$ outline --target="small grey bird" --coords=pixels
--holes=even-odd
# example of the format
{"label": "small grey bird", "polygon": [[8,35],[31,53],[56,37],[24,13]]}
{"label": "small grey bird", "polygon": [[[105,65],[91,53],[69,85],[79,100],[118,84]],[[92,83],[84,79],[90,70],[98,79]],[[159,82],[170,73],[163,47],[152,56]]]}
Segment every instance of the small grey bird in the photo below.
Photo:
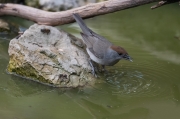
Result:
{"label": "small grey bird", "polygon": [[119,46],[116,46],[114,45],[103,37],[97,34],[87,27],[85,23],[84,23],[82,19],[79,15],[80,14],[74,13],[73,16],[76,21],[79,25],[82,30],[81,37],[82,35],[83,40],[86,45],[86,49],[88,54],[89,54],[91,61],[90,59],[90,64],[92,68],[92,72],[95,77],[95,73],[94,68],[92,64],[91,60],[101,65],[102,65],[103,68],[105,68],[105,66],[112,66],[118,62],[119,60],[123,59],[127,60],[132,61],[132,59],[128,54],[125,49]]}

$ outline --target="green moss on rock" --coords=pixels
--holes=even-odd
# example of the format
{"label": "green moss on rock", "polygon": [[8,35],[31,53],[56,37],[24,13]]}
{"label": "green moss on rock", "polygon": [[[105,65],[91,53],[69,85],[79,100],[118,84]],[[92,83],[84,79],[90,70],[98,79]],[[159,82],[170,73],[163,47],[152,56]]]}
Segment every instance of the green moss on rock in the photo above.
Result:
{"label": "green moss on rock", "polygon": [[45,79],[45,78],[38,74],[38,73],[31,65],[27,64],[22,64],[18,61],[20,60],[15,60],[14,58],[10,58],[10,59],[9,63],[8,68],[7,68],[10,73],[14,73],[21,76],[33,79],[34,80],[41,81],[39,82],[51,84],[53,83],[49,81],[51,80],[49,80]]}

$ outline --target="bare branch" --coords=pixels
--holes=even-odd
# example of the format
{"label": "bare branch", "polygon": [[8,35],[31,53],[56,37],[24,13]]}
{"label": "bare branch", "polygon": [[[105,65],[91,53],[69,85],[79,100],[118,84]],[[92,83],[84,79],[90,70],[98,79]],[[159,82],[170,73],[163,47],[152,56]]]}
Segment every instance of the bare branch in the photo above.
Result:
{"label": "bare branch", "polygon": [[81,17],[86,18],[87,18],[99,15],[110,13],[133,7],[157,1],[158,0],[111,0],[107,1],[98,3],[93,3],[77,8],[65,11],[59,12],[49,12],[26,6],[22,5],[14,4],[0,4],[0,15],[11,15],[21,17],[35,22],[39,24],[41,24],[55,26],[69,23],[74,22],[74,20],[72,16],[72,13],[76,13],[80,14]]}
{"label": "bare branch", "polygon": [[154,9],[162,6],[168,4],[180,1],[178,0],[164,0],[159,2],[158,3],[158,4],[152,6],[151,9]]}

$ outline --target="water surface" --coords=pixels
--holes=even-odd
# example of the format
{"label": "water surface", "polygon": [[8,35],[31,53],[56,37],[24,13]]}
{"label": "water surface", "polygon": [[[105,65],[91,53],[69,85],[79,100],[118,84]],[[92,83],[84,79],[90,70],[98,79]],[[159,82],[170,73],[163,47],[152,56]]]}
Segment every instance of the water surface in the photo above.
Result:
{"label": "water surface", "polygon": [[[180,8],[177,4],[172,4],[153,10],[149,9],[152,4],[143,6],[122,11],[89,19],[85,21],[90,28],[108,39],[115,44],[123,46],[133,58],[135,62],[121,61],[113,67],[107,67],[108,73],[101,74],[94,86],[89,86],[85,88],[71,89],[57,89],[42,85],[38,83],[14,76],[6,73],[6,69],[9,59],[7,50],[10,39],[16,36],[12,34],[0,34],[0,71],[1,75],[0,80],[0,118],[5,119],[51,119],[49,118],[56,119],[64,118],[71,119],[148,119],[179,119],[180,115],[180,56],[180,18],[179,14]],[[71,24],[58,27],[79,37],[80,30],[76,23]],[[7,17],[4,19],[12,20],[16,23],[20,24],[20,27],[27,28],[34,23],[18,18]]]}

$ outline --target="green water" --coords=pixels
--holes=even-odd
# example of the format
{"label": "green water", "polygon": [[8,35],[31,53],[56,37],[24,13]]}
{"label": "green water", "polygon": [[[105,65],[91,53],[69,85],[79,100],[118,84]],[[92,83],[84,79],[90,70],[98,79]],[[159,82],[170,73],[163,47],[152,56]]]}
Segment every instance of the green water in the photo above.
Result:
{"label": "green water", "polygon": [[[177,3],[153,10],[149,9],[152,4],[143,6],[122,11],[111,14],[96,17],[85,21],[90,28],[108,39],[115,44],[123,46],[133,58],[135,62],[121,61],[113,67],[107,67],[109,73],[105,74],[102,74],[101,78],[98,78],[96,84],[85,88],[73,89],[57,89],[42,85],[38,83],[10,75],[6,73],[6,68],[9,60],[7,51],[9,42],[13,35],[1,35],[0,38],[0,90],[0,118],[3,119],[179,119],[180,117],[180,37],[180,18],[179,14],[180,8]],[[72,24],[61,26],[62,29],[79,37],[80,30],[76,23]],[[28,28],[33,23],[17,18],[5,18],[18,23],[22,27]]]}

